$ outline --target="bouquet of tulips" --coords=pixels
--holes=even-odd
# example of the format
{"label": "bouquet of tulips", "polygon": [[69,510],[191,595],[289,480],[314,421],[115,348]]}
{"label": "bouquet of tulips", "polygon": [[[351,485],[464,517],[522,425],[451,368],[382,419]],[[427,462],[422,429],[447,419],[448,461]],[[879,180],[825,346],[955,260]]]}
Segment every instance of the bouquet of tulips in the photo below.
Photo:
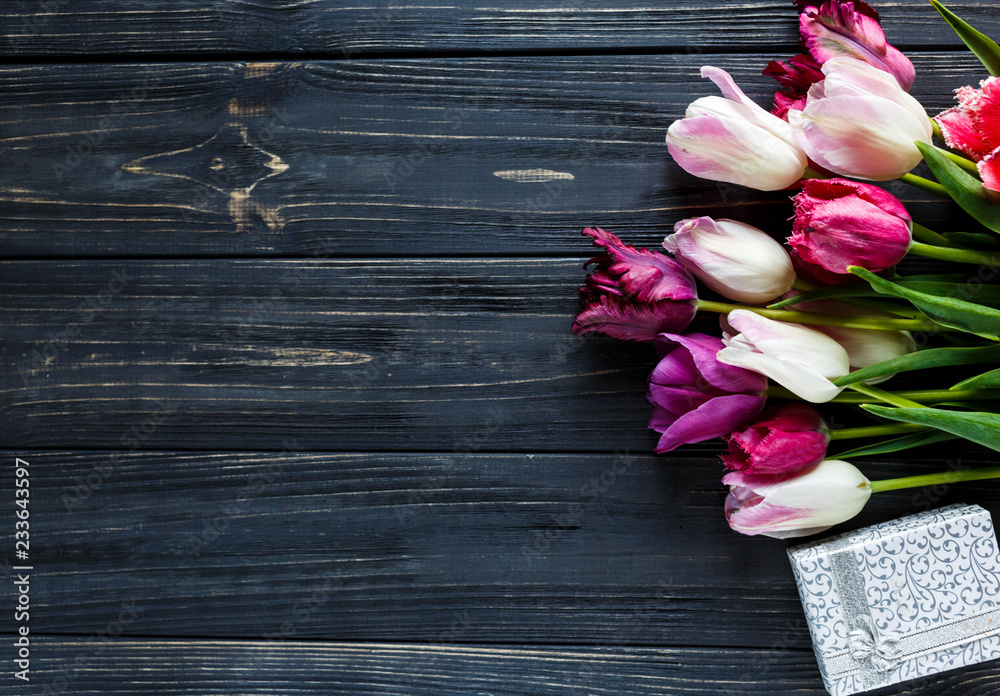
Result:
{"label": "bouquet of tulips", "polygon": [[[728,440],[725,513],[731,527],[744,534],[789,537],[813,534],[857,515],[874,492],[945,482],[1000,477],[1000,467],[872,482],[845,459],[888,453],[960,437],[1000,452],[1000,370],[989,367],[1000,360],[1000,285],[994,284],[1000,258],[1000,47],[936,1],[930,1],[993,76],[956,90],[958,105],[932,118],[908,91],[916,75],[911,61],[886,41],[877,12],[860,0],[797,0],[803,53],[783,62],[772,61],[763,72],[780,83],[770,112],[750,100],[724,70],[707,66],[700,70],[723,94],[696,99],[666,133],[670,155],[684,170],[699,177],[767,191],[793,189],[794,215],[786,248],[760,229],[734,220],[699,217],[678,221],[662,244],[669,255],[628,245],[600,227],[582,231],[600,250],[580,291],[583,308],[571,329],[576,333],[598,332],[621,340],[653,342],[661,358],[648,379],[646,394],[653,408],[649,427],[661,433],[657,453],[717,437]],[[917,224],[897,197],[872,182],[899,180],[956,202],[982,227],[942,234]],[[855,403],[875,420],[865,426],[831,429],[811,403]],[[951,379],[930,389],[889,391],[882,383],[903,372],[947,367],[927,378]],[[965,272],[900,276],[896,266],[910,254],[954,263]],[[720,313],[721,336],[686,331],[698,312]],[[878,438],[874,443],[830,455],[831,440]],[[731,302],[700,298],[698,280],[711,291]],[[910,173],[923,161],[934,179]],[[954,384],[956,366],[970,373]]]}

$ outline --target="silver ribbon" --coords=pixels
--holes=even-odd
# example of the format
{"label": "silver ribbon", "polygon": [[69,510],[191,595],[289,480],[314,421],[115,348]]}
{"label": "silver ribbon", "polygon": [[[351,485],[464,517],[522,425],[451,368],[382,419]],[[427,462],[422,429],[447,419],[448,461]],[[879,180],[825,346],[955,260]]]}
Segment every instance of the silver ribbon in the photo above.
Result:
{"label": "silver ribbon", "polygon": [[904,635],[896,633],[879,634],[873,623],[865,591],[865,580],[851,541],[845,538],[821,546],[829,561],[835,586],[841,602],[841,607],[848,629],[848,649],[819,657],[820,668],[828,681],[833,682],[854,674],[859,674],[865,689],[873,689],[893,683],[890,673],[902,662],[965,644],[1000,633],[1000,607],[974,616],[956,619]]}

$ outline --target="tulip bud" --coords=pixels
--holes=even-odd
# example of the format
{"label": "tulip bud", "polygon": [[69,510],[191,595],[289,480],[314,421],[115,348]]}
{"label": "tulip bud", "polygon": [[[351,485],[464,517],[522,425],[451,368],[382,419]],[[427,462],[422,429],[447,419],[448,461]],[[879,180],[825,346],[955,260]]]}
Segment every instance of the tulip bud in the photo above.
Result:
{"label": "tulip bud", "polygon": [[933,127],[922,106],[902,89],[894,77],[863,62],[849,58],[833,58],[822,66],[825,79],[811,87],[803,110],[790,109],[787,114],[789,123],[795,128],[798,141],[810,159],[823,168],[842,175],[876,181],[897,179],[921,162],[922,155],[913,142],[931,143]]}
{"label": "tulip bud", "polygon": [[596,331],[622,340],[651,341],[663,331],[683,331],[695,317],[697,293],[695,281],[689,272],[676,261],[660,253],[624,244],[617,236],[599,228],[585,228],[581,234],[592,239],[595,246],[601,247],[604,251],[584,265],[596,265],[579,291],[584,308],[575,319],[571,331],[578,334]]}
{"label": "tulip bud", "polygon": [[720,363],[716,357],[723,344],[719,338],[697,333],[682,335],[663,333],[657,339],[656,345],[661,359],[650,375],[647,385],[647,398],[654,407],[649,427],[663,434],[655,450],[659,453],[670,451],[681,445],[719,437],[745,425],[761,412],[766,397],[767,379],[758,373]]}
{"label": "tulip bud", "polygon": [[801,325],[768,319],[748,310],[732,310],[726,319],[732,330],[740,332],[734,335],[727,330],[723,340],[726,347],[716,356],[720,362],[753,370],[771,378],[803,399],[815,403],[827,402],[842,391],[830,381],[849,373],[849,358],[846,350],[834,340],[820,332]]}
{"label": "tulip bud", "polygon": [[751,474],[783,474],[814,466],[824,459],[830,438],[827,425],[816,410],[804,403],[789,403],[767,409],[755,422],[742,430],[731,433],[728,437],[729,449],[721,457],[727,468]]}
{"label": "tulip bud", "polygon": [[903,204],[893,195],[875,186],[841,179],[817,180],[805,181],[802,192],[793,197],[795,212],[792,235],[787,241],[804,262],[820,266],[829,272],[849,276],[848,266],[859,266],[875,272],[890,268],[903,259],[911,243],[912,221]]}
{"label": "tulip bud", "polygon": [[669,127],[666,141],[670,153],[682,168],[698,177],[741,185],[760,190],[780,190],[793,185],[801,179],[807,165],[807,160],[789,124],[758,106],[743,93],[728,74],[721,69],[705,66],[700,73],[717,84],[726,98],[711,96],[698,99],[689,106],[683,119],[676,121]]}
{"label": "tulip bud", "polygon": [[770,301],[791,289],[796,279],[788,254],[780,244],[759,229],[736,221],[724,219],[716,221],[708,216],[683,220],[675,224],[673,234],[666,237],[662,245],[686,268],[713,290],[732,300],[755,304]]}
{"label": "tulip bud", "polygon": [[778,538],[798,537],[818,533],[855,516],[863,509],[872,493],[870,481],[854,466],[841,460],[826,460],[812,468],[789,474],[777,475],[753,474],[734,472],[727,474],[722,481],[731,488],[725,503],[725,513],[731,529],[747,535],[762,535]]}

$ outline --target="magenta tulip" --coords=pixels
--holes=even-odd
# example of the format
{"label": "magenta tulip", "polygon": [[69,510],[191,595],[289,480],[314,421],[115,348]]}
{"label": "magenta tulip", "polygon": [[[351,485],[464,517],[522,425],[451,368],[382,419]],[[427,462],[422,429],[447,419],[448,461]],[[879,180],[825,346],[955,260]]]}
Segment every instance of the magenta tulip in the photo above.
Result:
{"label": "magenta tulip", "polygon": [[624,244],[617,236],[599,228],[585,228],[582,235],[592,238],[594,245],[604,250],[584,265],[596,265],[579,291],[584,308],[573,323],[572,332],[578,334],[596,331],[622,340],[653,341],[659,333],[683,331],[695,316],[697,293],[695,281],[691,274],[676,261],[660,253]]}
{"label": "magenta tulip", "polygon": [[760,413],[766,399],[767,379],[755,372],[723,364],[715,358],[723,345],[721,339],[698,333],[683,335],[664,333],[659,336],[656,343],[661,359],[650,375],[647,385],[647,398],[654,408],[649,427],[663,434],[655,450],[659,453],[670,451],[681,445],[723,436],[746,425]]}
{"label": "magenta tulip", "polygon": [[746,535],[762,535],[778,538],[798,537],[818,533],[855,516],[863,509],[872,493],[871,483],[858,469],[846,462],[838,460],[826,460],[811,468],[781,475],[752,474],[744,472],[732,472],[723,477],[723,483],[731,487],[725,503],[725,514],[732,529]]}
{"label": "magenta tulip", "polygon": [[802,192],[794,196],[795,208],[793,233],[787,241],[803,261],[820,266],[829,272],[849,276],[848,266],[859,266],[875,272],[895,266],[906,254],[911,243],[912,220],[901,202],[893,195],[875,186],[842,179],[818,180],[805,181]]}
{"label": "magenta tulip", "polygon": [[727,453],[722,455],[722,459],[727,468],[749,474],[784,474],[816,465],[824,459],[829,441],[829,429],[819,413],[807,404],[799,403],[790,403],[769,408],[755,421],[744,429],[731,433],[727,438],[729,445]]}

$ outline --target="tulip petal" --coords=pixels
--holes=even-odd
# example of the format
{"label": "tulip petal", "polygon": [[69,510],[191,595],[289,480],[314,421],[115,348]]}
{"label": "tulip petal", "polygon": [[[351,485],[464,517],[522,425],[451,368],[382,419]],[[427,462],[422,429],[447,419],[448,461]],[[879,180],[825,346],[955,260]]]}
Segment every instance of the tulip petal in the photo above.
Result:
{"label": "tulip petal", "polygon": [[619,277],[618,282],[626,292],[640,302],[652,302],[665,299],[678,300],[691,300],[697,297],[695,282],[689,271],[668,256],[646,249],[639,249],[624,243],[615,235],[600,228],[589,227],[581,231],[583,235],[591,238],[595,246],[602,247],[614,262],[608,270]]}
{"label": "tulip petal", "polygon": [[788,111],[789,121],[801,132],[800,144],[809,157],[825,168],[840,174],[876,181],[896,179],[908,172],[922,160],[921,152],[913,145],[914,141],[931,142],[929,119],[927,124],[919,123],[907,109],[889,100],[876,97],[827,97],[808,104],[804,112]]}
{"label": "tulip petal", "polygon": [[834,340],[819,331],[797,324],[767,319],[749,310],[732,310],[727,318],[730,325],[741,333],[740,340],[726,344],[738,350],[746,350],[746,343],[752,344],[752,350],[783,360],[807,366],[818,375],[832,379],[845,375],[849,370],[849,357],[845,349]]}
{"label": "tulip petal", "polygon": [[570,330],[577,335],[595,331],[621,340],[636,341],[653,341],[659,333],[666,331],[683,331],[697,313],[693,302],[667,300],[646,304],[639,304],[613,297],[602,296],[595,302],[588,305],[577,316]]}
{"label": "tulip petal", "polygon": [[[701,377],[712,387],[727,392],[763,393],[767,387],[767,381],[765,377],[755,372],[734,367],[718,361],[717,354],[724,347],[720,338],[698,333],[692,333],[681,335],[674,333],[662,333],[657,339],[658,349],[663,350],[672,345],[682,346],[689,355]],[[659,382],[657,367],[654,371],[651,380]]]}
{"label": "tulip petal", "polygon": [[843,391],[816,371],[812,365],[772,356],[726,347],[717,355],[720,362],[756,371],[774,380],[801,398],[814,403],[826,403]]}
{"label": "tulip petal", "polygon": [[982,179],[984,188],[994,191],[1000,191],[1000,147],[981,160],[977,165],[980,175]]}
{"label": "tulip petal", "polygon": [[790,187],[802,178],[807,162],[801,150],[754,123],[735,119],[727,119],[714,115],[705,115],[694,118],[676,121],[668,128],[667,141],[669,152],[682,168],[698,177],[746,186],[760,190],[778,190]]}
{"label": "tulip petal", "polygon": [[764,405],[765,396],[739,394],[715,397],[695,409],[681,416],[664,431],[655,449],[658,454],[670,451],[684,444],[694,443],[722,436],[744,425],[758,414]]}

